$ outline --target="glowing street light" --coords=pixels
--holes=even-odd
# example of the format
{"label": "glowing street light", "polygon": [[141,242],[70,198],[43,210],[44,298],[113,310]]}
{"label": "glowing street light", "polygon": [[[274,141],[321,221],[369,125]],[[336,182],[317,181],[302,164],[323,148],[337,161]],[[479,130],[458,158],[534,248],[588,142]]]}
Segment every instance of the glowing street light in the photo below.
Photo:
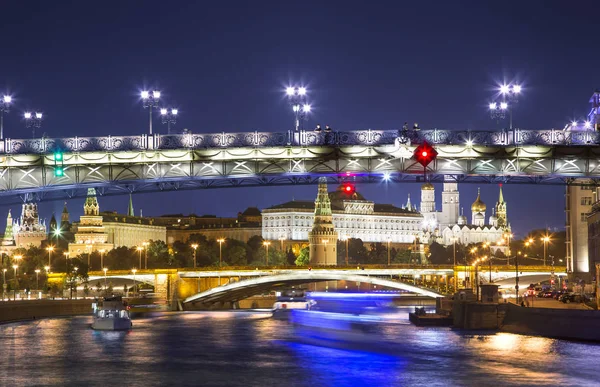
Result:
{"label": "glowing street light", "polygon": [[160,110],[160,114],[162,119],[162,123],[167,125],[167,130],[168,128],[167,134],[170,134],[171,126],[171,124],[175,124],[178,114],[178,109],[173,109],[161,108]]}
{"label": "glowing street light", "polygon": [[269,241],[263,241],[263,246],[265,246],[266,252],[266,264],[268,267],[268,262],[269,256],[268,251],[269,253],[269,245],[272,243]]}
{"label": "glowing street light", "polygon": [[512,115],[512,107],[518,102],[518,98],[522,92],[522,86],[519,84],[514,84],[501,84],[498,89],[501,99],[499,103],[495,102],[489,103],[489,110],[492,119],[504,119],[506,116],[507,111],[509,115],[509,129],[513,130]]}
{"label": "glowing street light", "polygon": [[54,246],[50,245],[51,246],[46,247],[46,249],[48,252],[48,267],[52,266],[51,265],[51,254],[54,250]]}
{"label": "glowing street light", "polygon": [[138,251],[139,255],[139,264],[140,268],[143,267],[142,264],[142,260],[141,255],[143,248],[142,246],[137,246],[136,249]]}
{"label": "glowing street light", "polygon": [[541,238],[541,239],[544,244],[544,266],[546,266],[547,254],[547,245],[550,241],[550,237],[547,235],[546,235]]}
{"label": "glowing street light", "polygon": [[196,260],[197,254],[196,256],[197,250],[197,249],[199,245],[194,243],[194,244],[191,245],[192,249],[193,247],[194,253],[194,258],[193,267],[196,268],[196,264],[197,258]]}
{"label": "glowing street light", "polygon": [[23,116],[25,120],[26,128],[32,128],[32,138],[35,138],[35,128],[40,128],[42,123],[43,115],[43,113],[39,112],[32,113],[30,112],[25,112]]}
{"label": "glowing street light", "polygon": [[14,289],[14,300],[16,300],[16,292],[18,284],[17,281],[17,274],[18,264],[17,266],[16,264],[12,266],[14,270],[14,284],[15,282]]}
{"label": "glowing street light", "polygon": [[40,269],[35,269],[36,277],[36,293],[37,291],[39,295],[39,277]]}
{"label": "glowing street light", "polygon": [[307,99],[307,89],[304,87],[293,87],[289,86],[291,87],[287,87],[285,91],[295,117],[295,129],[296,131],[300,130],[300,125],[301,121],[305,120],[308,113],[310,113],[312,108],[310,104],[308,104]]}
{"label": "glowing street light", "polygon": [[101,268],[104,267],[103,262],[103,255],[106,251],[105,249],[101,249],[97,251],[100,253],[101,264],[100,266]]}
{"label": "glowing street light", "polygon": [[103,268],[102,270],[104,271],[105,287],[105,292],[107,289],[107,274],[108,268]]}
{"label": "glowing street light", "polygon": [[220,238],[216,240],[219,244],[219,267],[223,266],[222,265],[222,245],[225,241],[225,239],[224,238]]}
{"label": "glowing street light", "polygon": [[144,255],[145,267],[144,265],[145,270],[148,270],[148,257],[147,253],[149,244],[149,242],[145,241],[143,243],[142,241],[142,246],[144,249]]}
{"label": "glowing street light", "polygon": [[4,113],[9,113],[11,104],[12,104],[12,97],[9,95],[4,95],[2,99],[0,101],[0,139],[3,139],[3,117]]}
{"label": "glowing street light", "polygon": [[160,91],[156,90],[152,91],[147,91],[145,90],[141,92],[141,96],[144,108],[149,108],[149,133],[151,136],[153,132],[152,129],[152,109],[154,106],[158,106],[161,95]]}

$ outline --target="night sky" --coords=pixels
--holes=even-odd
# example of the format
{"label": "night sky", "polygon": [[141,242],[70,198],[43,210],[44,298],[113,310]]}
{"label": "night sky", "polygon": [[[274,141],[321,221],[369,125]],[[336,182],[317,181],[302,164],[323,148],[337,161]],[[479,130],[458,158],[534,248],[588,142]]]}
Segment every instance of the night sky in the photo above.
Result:
{"label": "night sky", "polygon": [[[314,112],[306,125],[327,124],[338,130],[395,129],[407,122],[419,122],[422,128],[489,130],[509,125],[491,120],[486,109],[499,83],[515,81],[523,84],[523,95],[514,113],[515,126],[526,129],[562,128],[568,121],[586,116],[589,96],[600,83],[597,19],[600,9],[599,1],[497,1],[368,2],[364,1],[259,1],[249,2],[165,1],[90,2],[76,1],[3,1],[1,7],[0,92],[7,91],[15,97],[15,107],[5,118],[5,136],[15,138],[31,137],[21,119],[24,109],[42,110],[46,118],[40,131],[51,137],[139,134],[147,132],[147,115],[138,98],[141,88],[159,88],[168,104],[179,108],[180,117],[175,130],[190,129],[196,133],[231,131],[284,131],[293,128],[293,117],[281,90],[289,84],[307,85]],[[134,195],[134,207],[148,215],[191,212],[231,216],[249,206],[266,207],[293,199],[315,199],[316,186],[196,191]],[[543,227],[564,228],[564,187],[506,185],[504,190],[509,219],[517,234]],[[418,184],[358,186],[358,190],[372,201],[402,205],[408,193],[418,202]],[[475,200],[477,185],[460,185],[462,207],[470,220],[470,204]],[[127,210],[127,197],[101,198],[101,209]],[[482,197],[490,209],[497,198],[497,186],[482,186]],[[41,203],[41,215],[46,218],[62,209],[62,202]],[[82,213],[83,199],[69,202],[71,213],[77,217]],[[164,134],[166,130],[156,119],[154,128]],[[4,219],[8,206],[0,207],[0,217]],[[13,216],[21,212],[13,205]],[[442,200],[437,185],[437,201]]]}

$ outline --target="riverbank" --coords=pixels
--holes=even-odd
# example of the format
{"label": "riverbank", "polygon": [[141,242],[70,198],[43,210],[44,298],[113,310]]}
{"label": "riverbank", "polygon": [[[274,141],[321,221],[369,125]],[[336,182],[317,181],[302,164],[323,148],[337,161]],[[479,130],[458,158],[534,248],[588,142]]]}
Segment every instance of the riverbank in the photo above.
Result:
{"label": "riverbank", "polygon": [[90,314],[93,312],[91,308],[92,300],[32,300],[10,301],[4,301],[0,302],[0,323],[6,323],[18,321],[40,319],[40,318],[70,316]]}

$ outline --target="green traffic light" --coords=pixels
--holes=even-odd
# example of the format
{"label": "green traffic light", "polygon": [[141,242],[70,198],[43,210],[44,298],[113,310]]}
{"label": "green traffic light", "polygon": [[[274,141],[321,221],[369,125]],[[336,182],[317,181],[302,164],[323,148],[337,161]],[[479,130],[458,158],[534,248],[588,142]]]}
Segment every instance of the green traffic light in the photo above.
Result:
{"label": "green traffic light", "polygon": [[55,152],[57,153],[54,153],[54,160],[57,161],[61,161],[63,158],[63,154],[59,152]]}
{"label": "green traffic light", "polygon": [[60,177],[64,176],[64,169],[60,167],[56,168],[55,167],[54,174],[56,177]]}

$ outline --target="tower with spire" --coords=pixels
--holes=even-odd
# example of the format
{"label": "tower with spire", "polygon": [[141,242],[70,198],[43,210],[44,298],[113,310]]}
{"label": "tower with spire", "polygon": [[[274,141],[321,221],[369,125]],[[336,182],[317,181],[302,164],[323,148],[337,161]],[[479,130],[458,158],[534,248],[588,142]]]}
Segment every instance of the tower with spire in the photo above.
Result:
{"label": "tower with spire", "polygon": [[325,177],[319,177],[318,193],[315,202],[314,218],[312,230],[308,234],[310,253],[310,261],[312,265],[337,265],[337,246],[338,234],[335,230],[334,226],[330,200],[327,188],[327,181]]}
{"label": "tower with spire", "polygon": [[66,231],[70,228],[70,224],[69,213],[67,207],[67,202],[64,202],[64,206],[61,215],[61,219],[60,228],[62,231]]}
{"label": "tower with spire", "polygon": [[439,221],[441,227],[457,224],[459,216],[459,194],[457,182],[450,176],[446,176],[443,184],[442,199],[442,208],[441,217]]}
{"label": "tower with spire", "polygon": [[132,200],[132,196],[130,192],[129,197],[129,201],[127,215],[131,217],[134,217],[135,215]]}
{"label": "tower with spire", "polygon": [[499,186],[499,198],[496,204],[495,209],[497,220],[497,227],[508,227],[507,215],[507,211],[506,202],[504,201],[502,187],[502,183]]}
{"label": "tower with spire", "polygon": [[44,221],[40,221],[38,211],[37,203],[27,202],[22,205],[22,211],[19,220],[13,223],[13,231],[16,247],[27,247],[31,245],[39,247],[43,241],[47,239],[47,229]]}
{"label": "tower with spire", "polygon": [[15,244],[14,236],[13,231],[13,220],[11,215],[11,211],[10,208],[8,212],[6,226],[4,236],[2,242],[2,246],[14,246]]}
{"label": "tower with spire", "polygon": [[88,253],[102,249],[107,251],[112,249],[115,245],[107,243],[108,237],[103,224],[103,218],[100,214],[100,207],[96,196],[96,192],[94,188],[88,188],[87,196],[83,206],[84,210],[84,215],[80,217],[80,221],[77,227],[74,243],[69,243],[69,253],[71,258],[81,254]]}

